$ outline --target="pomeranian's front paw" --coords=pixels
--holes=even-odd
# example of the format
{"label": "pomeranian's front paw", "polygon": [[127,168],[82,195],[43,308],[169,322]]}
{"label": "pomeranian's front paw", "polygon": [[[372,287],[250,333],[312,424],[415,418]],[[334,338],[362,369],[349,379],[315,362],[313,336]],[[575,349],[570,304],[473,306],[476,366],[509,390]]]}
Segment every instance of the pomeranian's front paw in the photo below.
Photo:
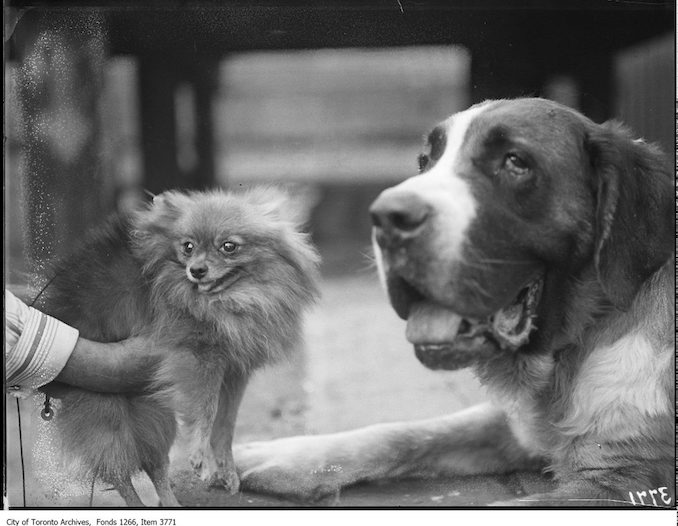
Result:
{"label": "pomeranian's front paw", "polygon": [[198,451],[190,456],[190,462],[196,474],[205,482],[210,486],[220,488],[226,491],[229,495],[237,493],[240,486],[240,482],[234,466],[232,462],[221,465],[217,462],[214,454],[211,449]]}
{"label": "pomeranian's front paw", "polygon": [[220,467],[212,476],[209,482],[210,486],[217,487],[227,492],[227,494],[232,495],[238,492],[240,488],[240,481],[233,465],[230,468],[226,467]]}
{"label": "pomeranian's front paw", "polygon": [[191,454],[189,460],[194,471],[203,481],[207,482],[211,479],[212,474],[216,472],[218,468],[216,460],[211,449],[201,449]]}

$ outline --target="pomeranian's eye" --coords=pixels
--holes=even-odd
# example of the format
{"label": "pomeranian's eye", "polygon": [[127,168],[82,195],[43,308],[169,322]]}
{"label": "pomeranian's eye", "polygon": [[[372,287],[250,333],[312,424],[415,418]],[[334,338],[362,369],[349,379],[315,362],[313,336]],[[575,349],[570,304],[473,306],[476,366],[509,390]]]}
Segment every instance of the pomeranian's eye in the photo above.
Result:
{"label": "pomeranian's eye", "polygon": [[182,252],[187,256],[191,255],[194,249],[195,248],[193,243],[189,241],[182,243]]}
{"label": "pomeranian's eye", "polygon": [[235,243],[230,241],[225,241],[222,245],[220,249],[223,253],[231,254],[235,252],[239,246]]}

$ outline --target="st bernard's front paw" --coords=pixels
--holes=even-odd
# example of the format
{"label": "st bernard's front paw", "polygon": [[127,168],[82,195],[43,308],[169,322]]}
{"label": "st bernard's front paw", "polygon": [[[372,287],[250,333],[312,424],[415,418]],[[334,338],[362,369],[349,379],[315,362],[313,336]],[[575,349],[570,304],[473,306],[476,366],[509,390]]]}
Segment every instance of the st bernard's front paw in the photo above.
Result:
{"label": "st bernard's front paw", "polygon": [[351,470],[346,469],[338,462],[334,462],[332,453],[337,450],[334,441],[326,436],[284,438],[266,442],[255,442],[235,446],[233,451],[236,465],[242,481],[242,486],[245,490],[274,495],[300,502],[314,502],[325,501],[333,503],[337,501],[342,486],[355,481]]}

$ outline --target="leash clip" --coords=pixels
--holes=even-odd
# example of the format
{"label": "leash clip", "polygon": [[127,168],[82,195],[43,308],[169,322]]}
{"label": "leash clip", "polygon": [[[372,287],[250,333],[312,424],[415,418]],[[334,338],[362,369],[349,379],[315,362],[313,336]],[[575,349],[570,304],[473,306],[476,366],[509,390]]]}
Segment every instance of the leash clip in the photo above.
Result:
{"label": "leash clip", "polygon": [[44,407],[41,412],[42,419],[46,421],[50,421],[54,416],[54,412],[51,406],[51,397],[46,394],[45,397]]}

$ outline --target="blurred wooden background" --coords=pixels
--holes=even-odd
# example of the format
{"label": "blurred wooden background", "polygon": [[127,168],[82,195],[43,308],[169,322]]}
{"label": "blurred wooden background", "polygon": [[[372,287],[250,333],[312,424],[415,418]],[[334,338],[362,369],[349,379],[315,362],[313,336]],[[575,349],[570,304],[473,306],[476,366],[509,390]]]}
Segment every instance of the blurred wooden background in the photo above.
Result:
{"label": "blurred wooden background", "polygon": [[46,261],[69,250],[86,229],[115,209],[125,209],[144,197],[143,190],[245,185],[266,182],[292,184],[300,205],[309,209],[311,232],[325,255],[327,272],[350,272],[364,264],[363,253],[369,244],[368,205],[381,189],[415,173],[417,148],[425,131],[449,114],[485,98],[536,95],[550,97],[579,108],[595,120],[621,117],[640,135],[673,151],[673,86],[675,78],[672,2],[632,3],[495,0],[403,3],[400,9],[396,3],[296,2],[286,8],[269,2],[254,6],[237,2],[165,2],[161,7],[124,0],[96,8],[41,5],[26,10],[16,1],[6,11],[19,21],[6,32],[5,81],[6,250],[10,281],[25,280],[25,271],[40,270]]}

